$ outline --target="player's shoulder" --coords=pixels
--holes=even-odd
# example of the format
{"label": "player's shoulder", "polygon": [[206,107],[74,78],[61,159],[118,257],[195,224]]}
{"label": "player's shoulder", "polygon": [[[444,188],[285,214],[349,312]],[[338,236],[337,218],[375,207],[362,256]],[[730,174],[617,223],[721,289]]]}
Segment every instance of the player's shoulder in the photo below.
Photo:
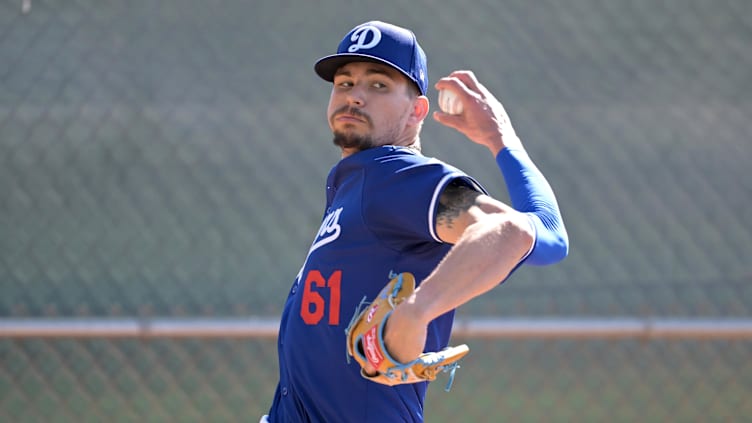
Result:
{"label": "player's shoulder", "polygon": [[374,157],[373,164],[384,170],[393,170],[398,169],[405,170],[442,171],[444,170],[457,171],[455,167],[435,157],[425,156],[419,151],[412,148],[393,146],[384,146],[378,155]]}
{"label": "player's shoulder", "polygon": [[413,149],[401,147],[390,147],[383,147],[378,154],[373,156],[370,164],[366,170],[366,187],[376,189],[387,186],[397,185],[410,192],[415,193],[421,190],[427,191],[442,190],[447,183],[455,179],[467,181],[466,185],[473,187],[482,193],[486,192],[479,183],[463,171],[437,158],[426,156]]}

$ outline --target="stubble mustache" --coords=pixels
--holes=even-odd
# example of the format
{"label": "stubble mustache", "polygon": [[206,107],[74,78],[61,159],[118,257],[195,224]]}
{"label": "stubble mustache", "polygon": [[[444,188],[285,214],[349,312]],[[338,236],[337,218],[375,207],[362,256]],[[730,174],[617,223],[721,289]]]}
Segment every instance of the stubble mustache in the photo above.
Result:
{"label": "stubble mustache", "polygon": [[330,119],[332,122],[338,115],[345,114],[357,117],[362,119],[366,121],[370,127],[372,126],[372,122],[369,116],[356,108],[351,107],[346,105],[336,110],[331,114]]}

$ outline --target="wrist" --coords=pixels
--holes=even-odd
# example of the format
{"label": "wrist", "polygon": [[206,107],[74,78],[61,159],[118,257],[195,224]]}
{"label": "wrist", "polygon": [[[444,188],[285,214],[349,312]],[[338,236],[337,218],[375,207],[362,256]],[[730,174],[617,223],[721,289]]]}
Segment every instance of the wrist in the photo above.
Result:
{"label": "wrist", "polygon": [[504,142],[504,138],[500,134],[495,136],[487,138],[483,144],[488,148],[494,157],[501,151],[506,147]]}
{"label": "wrist", "polygon": [[500,131],[499,133],[487,139],[484,143],[494,156],[495,157],[503,150],[506,148],[519,149],[523,149],[521,140],[514,131],[509,131],[506,133]]}
{"label": "wrist", "polygon": [[410,321],[421,324],[426,325],[432,320],[430,306],[425,301],[421,301],[421,298],[419,294],[420,288],[416,288],[416,291],[411,296],[401,303],[395,311],[399,310],[399,313]]}

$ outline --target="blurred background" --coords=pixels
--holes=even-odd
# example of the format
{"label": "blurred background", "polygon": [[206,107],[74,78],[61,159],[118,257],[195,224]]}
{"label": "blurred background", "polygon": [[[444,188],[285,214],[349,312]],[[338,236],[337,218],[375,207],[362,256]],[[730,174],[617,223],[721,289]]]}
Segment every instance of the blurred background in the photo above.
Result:
{"label": "blurred background", "polygon": [[[0,318],[223,317],[277,317],[322,216],[325,175],[339,158],[324,117],[330,86],[313,73],[314,60],[333,51],[350,27],[376,18],[412,28],[427,52],[432,82],[455,69],[471,69],[504,103],[520,136],[556,191],[570,235],[571,253],[567,261],[549,268],[522,268],[504,285],[460,309],[460,317],[637,318],[752,318],[752,2],[745,0],[637,0],[616,3],[591,0],[346,1],[136,0],[0,0]],[[752,411],[752,342],[748,339],[460,339],[472,348],[448,395],[437,385],[428,391],[427,422],[564,421],[749,421]],[[0,337],[0,420],[11,422],[155,422],[254,421],[269,408],[277,378],[275,339],[250,337],[158,339]],[[508,199],[500,173],[488,152],[429,119],[422,136],[424,154],[444,159],[478,178],[495,197]]]}

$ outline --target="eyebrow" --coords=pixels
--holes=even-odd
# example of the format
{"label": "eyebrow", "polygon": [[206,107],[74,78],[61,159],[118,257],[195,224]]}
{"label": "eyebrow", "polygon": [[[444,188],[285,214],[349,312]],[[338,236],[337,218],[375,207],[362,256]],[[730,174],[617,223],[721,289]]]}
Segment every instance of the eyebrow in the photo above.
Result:
{"label": "eyebrow", "polygon": [[[366,75],[374,75],[372,74],[383,75],[389,77],[390,79],[394,79],[393,73],[389,70],[383,67],[379,67],[373,66],[375,67],[369,67],[366,71]],[[348,76],[352,76],[352,72],[345,70],[341,67],[335,72],[334,76],[341,75]]]}

